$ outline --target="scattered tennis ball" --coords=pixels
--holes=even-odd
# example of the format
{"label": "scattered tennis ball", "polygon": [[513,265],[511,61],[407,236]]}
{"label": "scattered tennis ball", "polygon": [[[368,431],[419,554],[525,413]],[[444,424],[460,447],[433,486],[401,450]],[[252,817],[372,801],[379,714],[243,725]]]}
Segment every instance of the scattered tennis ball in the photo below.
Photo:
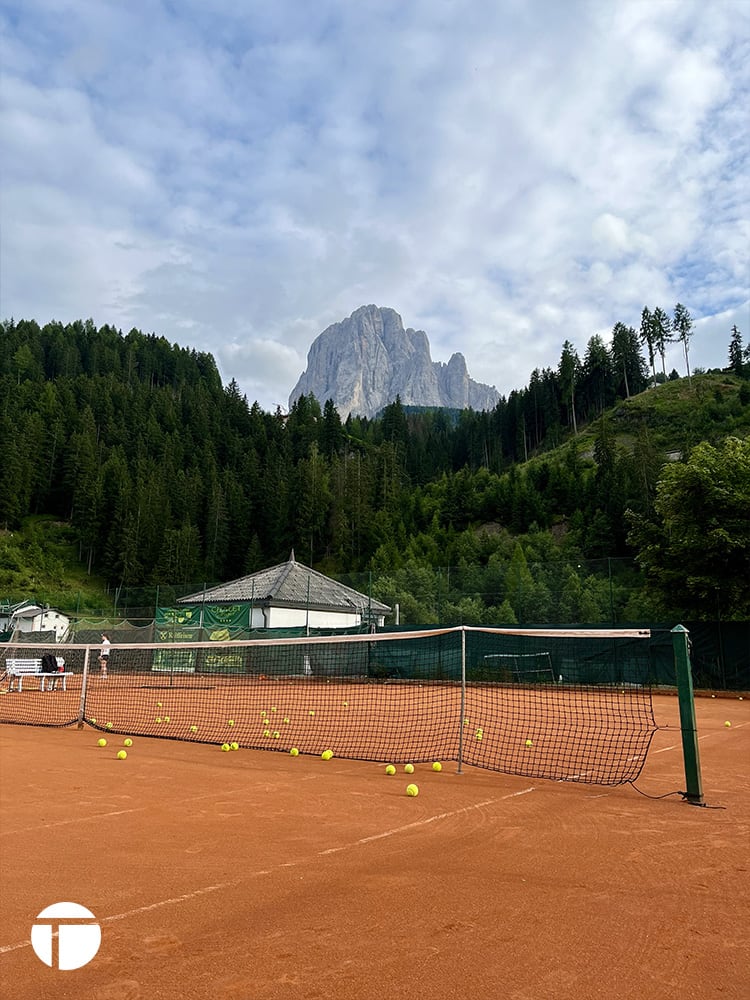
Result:
{"label": "scattered tennis ball", "polygon": [[109,730],[111,730],[113,727],[113,723],[111,722],[107,722],[105,728]]}
{"label": "scattered tennis ball", "polygon": [[321,754],[322,759],[325,760],[330,760],[334,755],[332,750],[328,749]]}
{"label": "scattered tennis ball", "polygon": [[711,696],[712,699],[715,699],[717,695],[713,694]]}
{"label": "scattered tennis ball", "polygon": [[483,737],[483,733],[479,730],[475,735],[476,740],[478,741],[482,741]]}
{"label": "scattered tennis ball", "polygon": [[341,704],[343,704],[343,707],[348,708],[349,704],[348,701],[345,701]]}
{"label": "scattered tennis ball", "polygon": [[406,795],[410,797],[415,797],[419,794],[419,790],[417,784],[409,784],[406,788]]}
{"label": "scattered tennis ball", "polygon": [[739,696],[738,700],[742,701],[744,700],[743,696]]}
{"label": "scattered tennis ball", "polygon": [[96,718],[91,718],[90,720],[91,724],[96,724],[97,721]]}
{"label": "scattered tennis ball", "polygon": [[314,710],[310,710],[309,714],[310,716],[314,716],[315,715],[315,711]]}
{"label": "scattered tennis ball", "polygon": [[164,716],[164,722],[166,723],[170,723],[171,719],[171,717],[167,715],[168,716]]}
{"label": "scattered tennis ball", "polygon": [[228,726],[232,727],[235,725],[235,721],[233,719],[229,719],[227,725],[228,723]]}
{"label": "scattered tennis ball", "polygon": [[396,773],[396,769],[394,765],[389,764],[385,767],[385,771],[386,775],[395,775]]}
{"label": "scattered tennis ball", "polygon": [[285,724],[289,724],[290,720],[288,717],[284,717],[283,722]]}
{"label": "scattered tennis ball", "polygon": [[190,727],[190,731],[194,733],[197,732],[198,727],[195,725],[193,725]]}
{"label": "scattered tennis ball", "polygon": [[107,740],[103,738],[101,738],[97,741],[97,745],[100,747],[105,747],[107,744]]}
{"label": "scattered tennis ball", "polygon": [[231,748],[229,743],[225,743],[221,745],[221,750],[224,752],[229,752]]}
{"label": "scattered tennis ball", "polygon": [[274,731],[273,734],[273,738],[275,739],[279,739],[280,737],[280,732],[278,731]]}
{"label": "scattered tennis ball", "polygon": [[271,736],[271,732],[269,729],[265,729],[263,733],[264,738],[265,737],[269,737]]}
{"label": "scattered tennis ball", "polygon": [[292,747],[289,752],[290,755],[295,757],[299,755],[299,751],[297,747]]}
{"label": "scattered tennis ball", "polygon": [[262,718],[267,716],[267,714],[266,710],[262,710],[260,713],[260,714]]}
{"label": "scattered tennis ball", "polygon": [[466,717],[463,721],[463,725],[466,726],[470,725],[470,720],[467,718]]}
{"label": "scattered tennis ball", "polygon": [[163,707],[163,703],[161,701],[157,702],[157,708],[161,708]]}
{"label": "scattered tennis ball", "polygon": [[531,747],[533,746],[533,742],[531,739],[527,739],[525,742],[526,747]]}
{"label": "scattered tennis ball", "polygon": [[123,745],[126,747],[130,747],[133,745],[133,741],[131,738],[127,738],[123,741]]}
{"label": "scattered tennis ball", "polygon": [[117,754],[117,759],[123,760],[127,758],[127,751],[123,750],[119,750]]}
{"label": "scattered tennis ball", "polygon": [[162,722],[162,718],[159,716],[157,716],[155,721],[157,722],[155,723],[160,723]]}
{"label": "scattered tennis ball", "polygon": [[404,767],[404,772],[408,774],[413,774],[414,772],[414,765],[410,763],[407,763]]}
{"label": "scattered tennis ball", "polygon": [[731,721],[728,720],[724,722],[725,727],[731,727]]}
{"label": "scattered tennis ball", "polygon": [[272,714],[277,712],[277,708],[278,707],[274,706],[271,709]]}
{"label": "scattered tennis ball", "polygon": [[240,750],[239,749],[239,744],[236,742],[232,742],[230,745],[231,750],[236,751]]}
{"label": "scattered tennis ball", "polygon": [[433,771],[439,772],[442,770],[442,766],[441,762],[437,761],[433,762],[432,767]]}

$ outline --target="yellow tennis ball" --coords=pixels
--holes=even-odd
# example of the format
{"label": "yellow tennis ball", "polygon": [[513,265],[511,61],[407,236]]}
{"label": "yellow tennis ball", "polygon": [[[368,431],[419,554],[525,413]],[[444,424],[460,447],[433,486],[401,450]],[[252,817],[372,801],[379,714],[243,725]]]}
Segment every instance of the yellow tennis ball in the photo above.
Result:
{"label": "yellow tennis ball", "polygon": [[483,735],[481,732],[477,732],[475,737],[477,741],[482,741],[483,737]]}
{"label": "yellow tennis ball", "polygon": [[271,736],[271,732],[269,729],[265,729],[263,733],[264,738],[265,737],[269,737]]}
{"label": "yellow tennis ball", "polygon": [[109,731],[110,730],[113,728],[113,724],[112,722],[108,722],[107,721],[105,729],[106,727]]}
{"label": "yellow tennis ball", "polygon": [[389,764],[385,768],[385,773],[388,775],[395,775],[396,773],[396,769],[394,765]]}
{"label": "yellow tennis ball", "polygon": [[170,723],[171,719],[170,716],[166,715],[168,716],[164,716],[164,722],[166,723]]}
{"label": "yellow tennis ball", "polygon": [[105,747],[107,744],[107,740],[103,738],[100,738],[97,742],[98,746],[101,747]]}
{"label": "yellow tennis ball", "polygon": [[419,790],[417,784],[409,784],[406,788],[406,795],[410,797],[415,797],[419,794]]}
{"label": "yellow tennis ball", "polygon": [[299,755],[299,751],[297,747],[292,747],[289,752],[290,755],[295,757]]}
{"label": "yellow tennis ball", "polygon": [[433,771],[439,772],[442,770],[442,766],[441,762],[437,761],[433,762],[432,767]]}
{"label": "yellow tennis ball", "polygon": [[194,733],[197,732],[197,728],[199,728],[195,725],[193,725],[190,727],[190,731]]}
{"label": "yellow tennis ball", "polygon": [[233,719],[229,719],[227,724],[231,727],[235,725],[235,721]]}
{"label": "yellow tennis ball", "polygon": [[278,731],[274,731],[273,734],[273,738],[275,739],[279,739],[280,737],[280,732]]}
{"label": "yellow tennis ball", "polygon": [[127,738],[123,741],[123,745],[126,747],[130,747],[134,744],[131,738]]}
{"label": "yellow tennis ball", "polygon": [[123,750],[119,750],[117,754],[117,758],[121,760],[123,760],[127,758],[127,751]]}
{"label": "yellow tennis ball", "polygon": [[223,745],[222,743],[221,750],[224,752],[229,752],[231,748],[229,744],[228,743],[224,743]]}
{"label": "yellow tennis ball", "polygon": [[310,710],[309,714],[310,716],[314,716],[315,715],[315,711],[314,710]]}
{"label": "yellow tennis ball", "polygon": [[95,717],[94,719],[93,716],[90,720],[91,724],[95,725],[97,721]]}
{"label": "yellow tennis ball", "polygon": [[283,723],[288,724],[289,724],[290,720],[288,717],[284,717],[283,722]]}
{"label": "yellow tennis ball", "polygon": [[162,718],[159,716],[157,716],[155,721],[157,722],[155,723],[160,723],[162,722]]}
{"label": "yellow tennis ball", "polygon": [[531,739],[527,739],[525,742],[526,747],[531,747],[533,746],[533,742]]}
{"label": "yellow tennis ball", "polygon": [[407,763],[404,767],[404,772],[408,774],[410,774],[414,773],[414,765],[410,763]]}
{"label": "yellow tennis ball", "polygon": [[272,714],[277,712],[277,708],[278,707],[274,706],[271,709]]}
{"label": "yellow tennis ball", "polygon": [[348,708],[349,704],[348,701],[345,701],[341,704],[343,704],[343,707]]}
{"label": "yellow tennis ball", "polygon": [[731,727],[732,723],[728,720],[724,722],[725,727]]}
{"label": "yellow tennis ball", "polygon": [[321,755],[322,759],[325,760],[330,760],[333,756],[333,751],[329,749],[326,749]]}
{"label": "yellow tennis ball", "polygon": [[163,703],[161,701],[157,702],[157,708],[161,708],[163,707]]}
{"label": "yellow tennis ball", "polygon": [[230,745],[231,750],[236,751],[240,750],[239,749],[239,744],[236,742],[232,742]]}

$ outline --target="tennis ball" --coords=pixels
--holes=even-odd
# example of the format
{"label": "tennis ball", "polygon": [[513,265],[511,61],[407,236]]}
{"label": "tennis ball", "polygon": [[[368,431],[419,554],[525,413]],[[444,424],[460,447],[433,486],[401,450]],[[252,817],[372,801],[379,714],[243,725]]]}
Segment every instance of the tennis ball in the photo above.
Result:
{"label": "tennis ball", "polygon": [[441,762],[437,761],[433,762],[432,767],[433,771],[439,772],[442,770],[442,766]]}
{"label": "tennis ball", "polygon": [[343,707],[348,708],[349,703],[347,702],[349,701],[345,701],[341,704],[343,704]]}
{"label": "tennis ball", "polygon": [[229,744],[225,743],[221,745],[221,750],[224,752],[229,752],[231,748]]}
{"label": "tennis ball", "polygon": [[410,774],[414,773],[414,768],[413,764],[409,763],[407,763],[404,767],[404,772],[408,774]]}
{"label": "tennis ball", "polygon": [[310,710],[309,714],[310,716],[314,716],[315,715],[315,711],[314,710]]}
{"label": "tennis ball", "polygon": [[127,751],[123,750],[119,750],[117,754],[117,759],[123,760],[127,758]]}
{"label": "tennis ball", "polygon": [[712,699],[715,699],[717,695],[713,694],[711,696]]}
{"label": "tennis ball", "polygon": [[108,722],[107,721],[105,729],[106,727],[109,731],[110,730],[113,728],[113,724],[112,722]]}
{"label": "tennis ball", "polygon": [[236,751],[240,750],[239,749],[239,744],[236,742],[232,742],[230,745],[231,750]]}
{"label": "tennis ball", "polygon": [[131,738],[127,738],[123,741],[123,745],[126,747],[130,747],[134,744]]}
{"label": "tennis ball", "polygon": [[396,769],[394,765],[389,764],[385,768],[385,773],[388,775],[393,775],[396,773]]}
{"label": "tennis ball", "polygon": [[271,733],[269,729],[265,729],[263,733],[263,736],[266,737],[270,737],[271,735]]}
{"label": "tennis ball", "polygon": [[292,747],[289,752],[290,755],[295,757],[299,755],[299,751],[297,747]]}
{"label": "tennis ball", "polygon": [[90,720],[91,724],[96,724],[97,721],[96,718],[91,718]]}
{"label": "tennis ball", "polygon": [[199,728],[195,725],[193,725],[190,727],[190,731],[194,733],[197,732],[197,728]]}
{"label": "tennis ball", "polygon": [[525,742],[526,747],[531,747],[533,746],[533,742],[531,739],[527,739]]}
{"label": "tennis ball", "polygon": [[288,724],[289,724],[290,720],[288,717],[284,717],[283,722],[283,723]]}
{"label": "tennis ball", "polygon": [[419,794],[419,790],[417,784],[409,784],[406,788],[406,795],[410,797],[415,797]]}
{"label": "tennis ball", "polygon": [[277,707],[273,706],[271,709],[272,714],[277,712]]}
{"label": "tennis ball", "polygon": [[725,727],[731,727],[731,721],[728,720],[724,722]]}
{"label": "tennis ball", "polygon": [[235,725],[235,721],[233,719],[229,719],[227,724],[231,727]]}
{"label": "tennis ball", "polygon": [[164,722],[166,723],[170,723],[171,719],[170,716],[166,715],[168,716],[164,716]]}
{"label": "tennis ball", "polygon": [[100,738],[97,742],[97,746],[103,747],[107,745],[107,740],[103,738]]}
{"label": "tennis ball", "polygon": [[475,737],[477,741],[482,741],[483,737],[483,735],[481,731],[477,732]]}
{"label": "tennis ball", "polygon": [[467,718],[466,717],[463,721],[463,725],[466,726],[467,726],[470,724],[470,720]]}
{"label": "tennis ball", "polygon": [[155,721],[157,722],[155,723],[160,723],[162,722],[162,718],[159,716],[157,716]]}
{"label": "tennis ball", "polygon": [[325,760],[330,760],[333,756],[333,751],[329,749],[326,749],[321,755],[322,759]]}
{"label": "tennis ball", "polygon": [[163,707],[163,703],[161,701],[157,702],[157,708],[161,708]]}

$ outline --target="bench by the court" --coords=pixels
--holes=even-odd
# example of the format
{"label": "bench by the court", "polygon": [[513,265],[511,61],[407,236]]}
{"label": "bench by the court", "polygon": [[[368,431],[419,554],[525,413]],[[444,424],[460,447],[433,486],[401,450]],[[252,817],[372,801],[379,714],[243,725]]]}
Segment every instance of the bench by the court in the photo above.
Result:
{"label": "bench by the court", "polygon": [[6,669],[9,682],[9,691],[12,691],[15,681],[17,691],[22,692],[24,677],[40,677],[40,691],[47,690],[46,681],[49,680],[49,691],[53,690],[56,686],[55,682],[61,679],[63,688],[65,692],[67,677],[72,675],[72,671],[42,672],[42,658],[7,658],[6,663]]}

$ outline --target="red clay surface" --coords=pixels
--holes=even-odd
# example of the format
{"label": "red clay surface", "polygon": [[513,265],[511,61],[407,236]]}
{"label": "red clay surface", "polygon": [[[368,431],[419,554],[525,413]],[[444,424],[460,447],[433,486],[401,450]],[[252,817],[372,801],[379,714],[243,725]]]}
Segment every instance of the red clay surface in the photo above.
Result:
{"label": "red clay surface", "polygon": [[[436,774],[427,764],[388,778],[379,764],[244,750],[224,753],[214,746],[136,737],[126,761],[116,759],[122,736],[99,749],[94,730],[0,726],[2,917],[0,924],[0,994],[5,998],[100,1000],[253,1000],[283,998],[508,998],[514,1000],[747,998],[750,993],[750,859],[750,701],[697,699],[704,794],[712,810],[688,805],[678,796],[649,801],[627,785],[610,788],[505,776],[470,768],[458,776],[452,763]],[[37,913],[52,903],[71,900],[92,909],[102,926],[102,946],[90,965],[75,971],[50,970],[35,955],[28,938]],[[684,788],[677,699],[655,698],[658,731],[638,786],[655,796]],[[421,788],[417,798],[404,795],[411,780]]]}

